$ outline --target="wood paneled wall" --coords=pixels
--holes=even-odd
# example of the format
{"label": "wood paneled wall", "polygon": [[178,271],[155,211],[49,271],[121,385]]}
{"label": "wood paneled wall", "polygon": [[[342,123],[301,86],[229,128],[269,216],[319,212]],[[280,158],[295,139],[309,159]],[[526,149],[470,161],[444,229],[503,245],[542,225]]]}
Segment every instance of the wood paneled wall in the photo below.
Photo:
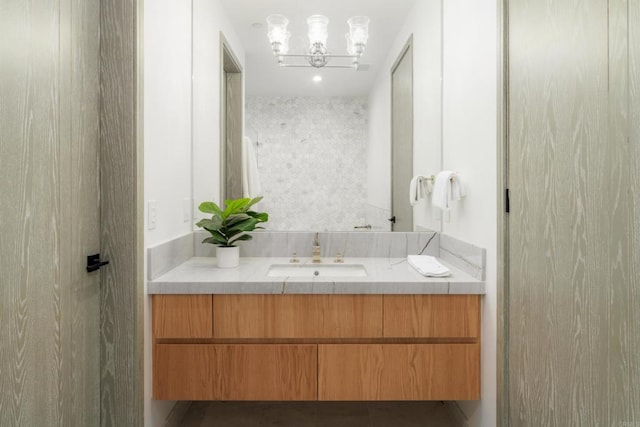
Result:
{"label": "wood paneled wall", "polygon": [[[630,350],[632,355],[640,353],[640,309],[640,250],[640,114],[640,1],[628,1],[628,20],[629,84],[629,159],[631,166],[631,179],[630,186],[632,194],[633,211],[632,222],[632,247],[630,279],[631,284],[628,302],[630,309],[630,322],[628,328],[631,338]],[[631,357],[631,362],[629,366],[629,377],[636,385],[630,389],[629,400],[632,405],[631,410],[632,418],[637,422],[640,418],[640,365],[635,357]]]}
{"label": "wood paneled wall", "polygon": [[640,15],[638,1],[612,0],[561,1],[513,0],[508,2],[508,76],[508,185],[511,191],[511,211],[509,215],[508,348],[509,426],[619,426],[640,424],[640,370],[637,362],[640,351],[639,291],[640,287],[640,121],[638,109]]}
{"label": "wood paneled wall", "polygon": [[98,175],[98,96],[99,0],[63,0],[58,2],[7,0],[0,7],[0,171],[0,349],[0,426],[90,426],[99,424],[99,277],[85,272],[86,252],[99,250]]}
{"label": "wood paneled wall", "polygon": [[142,168],[142,151],[138,136],[137,27],[139,1],[135,0],[101,0],[100,61],[101,108],[100,113],[102,224],[102,252],[112,263],[102,274],[101,318],[101,426],[137,426],[142,424],[143,372],[142,294],[143,290],[142,261],[143,253],[142,218],[141,184]]}

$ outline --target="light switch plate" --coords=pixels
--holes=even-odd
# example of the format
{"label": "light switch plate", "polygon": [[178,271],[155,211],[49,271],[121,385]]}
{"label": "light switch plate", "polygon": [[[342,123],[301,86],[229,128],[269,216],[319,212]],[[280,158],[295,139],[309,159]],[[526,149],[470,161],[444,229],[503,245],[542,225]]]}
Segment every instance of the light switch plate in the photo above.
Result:
{"label": "light switch plate", "polygon": [[156,228],[157,220],[157,202],[154,200],[149,200],[148,202],[147,215],[148,213],[147,224],[147,229],[152,230]]}

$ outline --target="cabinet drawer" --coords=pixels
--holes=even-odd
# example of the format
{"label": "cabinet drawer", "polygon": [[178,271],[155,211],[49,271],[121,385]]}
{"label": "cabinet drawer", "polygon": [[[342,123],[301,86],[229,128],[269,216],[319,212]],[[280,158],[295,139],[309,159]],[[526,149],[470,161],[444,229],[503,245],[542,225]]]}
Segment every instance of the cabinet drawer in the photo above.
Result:
{"label": "cabinet drawer", "polygon": [[212,295],[153,295],[152,304],[152,325],[154,338],[212,338]]}
{"label": "cabinet drawer", "polygon": [[217,344],[156,344],[154,348],[154,398],[161,400],[317,400],[317,345]]}
{"label": "cabinet drawer", "polygon": [[215,338],[339,338],[382,337],[382,295],[214,295],[213,300],[213,330]]}
{"label": "cabinet drawer", "polygon": [[480,344],[325,344],[318,347],[318,400],[334,401],[339,400],[363,401],[378,400],[475,400],[480,398]]}
{"label": "cabinet drawer", "polygon": [[384,295],[384,337],[421,338],[480,338],[480,295]]}

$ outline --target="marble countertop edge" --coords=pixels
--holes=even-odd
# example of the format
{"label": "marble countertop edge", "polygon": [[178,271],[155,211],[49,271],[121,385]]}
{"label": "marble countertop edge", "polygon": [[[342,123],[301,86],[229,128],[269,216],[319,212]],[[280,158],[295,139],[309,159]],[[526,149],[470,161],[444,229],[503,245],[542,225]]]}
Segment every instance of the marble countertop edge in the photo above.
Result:
{"label": "marble countertop edge", "polygon": [[[269,277],[267,273],[271,265],[310,265],[310,259],[301,259],[301,263],[289,264],[289,258],[241,258],[241,266],[231,269],[221,269],[215,266],[216,258],[204,257],[194,257],[154,280],[148,282],[147,294],[485,294],[485,283],[477,279],[442,260],[438,260],[451,270],[452,275],[444,278],[435,278],[422,276],[406,263],[405,258],[345,258],[344,264],[362,264],[367,272],[367,277]],[[326,258],[320,266],[335,266],[332,259]]]}

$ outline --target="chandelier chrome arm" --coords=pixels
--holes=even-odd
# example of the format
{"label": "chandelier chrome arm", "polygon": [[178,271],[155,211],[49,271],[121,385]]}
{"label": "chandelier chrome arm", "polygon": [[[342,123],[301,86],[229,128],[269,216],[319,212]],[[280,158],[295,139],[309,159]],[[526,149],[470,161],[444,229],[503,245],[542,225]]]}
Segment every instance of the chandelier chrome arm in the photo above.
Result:
{"label": "chandelier chrome arm", "polygon": [[[280,43],[274,42],[272,46],[273,53],[281,67],[300,68],[310,67],[319,68],[337,68],[358,69],[360,59],[364,51],[364,45],[356,45],[355,54],[335,54],[327,53],[326,49],[322,44],[318,43],[311,47],[309,53],[280,53]],[[340,58],[353,59],[352,64],[346,65],[328,65],[329,58]],[[310,65],[296,64],[286,64],[283,58],[305,58]]]}

